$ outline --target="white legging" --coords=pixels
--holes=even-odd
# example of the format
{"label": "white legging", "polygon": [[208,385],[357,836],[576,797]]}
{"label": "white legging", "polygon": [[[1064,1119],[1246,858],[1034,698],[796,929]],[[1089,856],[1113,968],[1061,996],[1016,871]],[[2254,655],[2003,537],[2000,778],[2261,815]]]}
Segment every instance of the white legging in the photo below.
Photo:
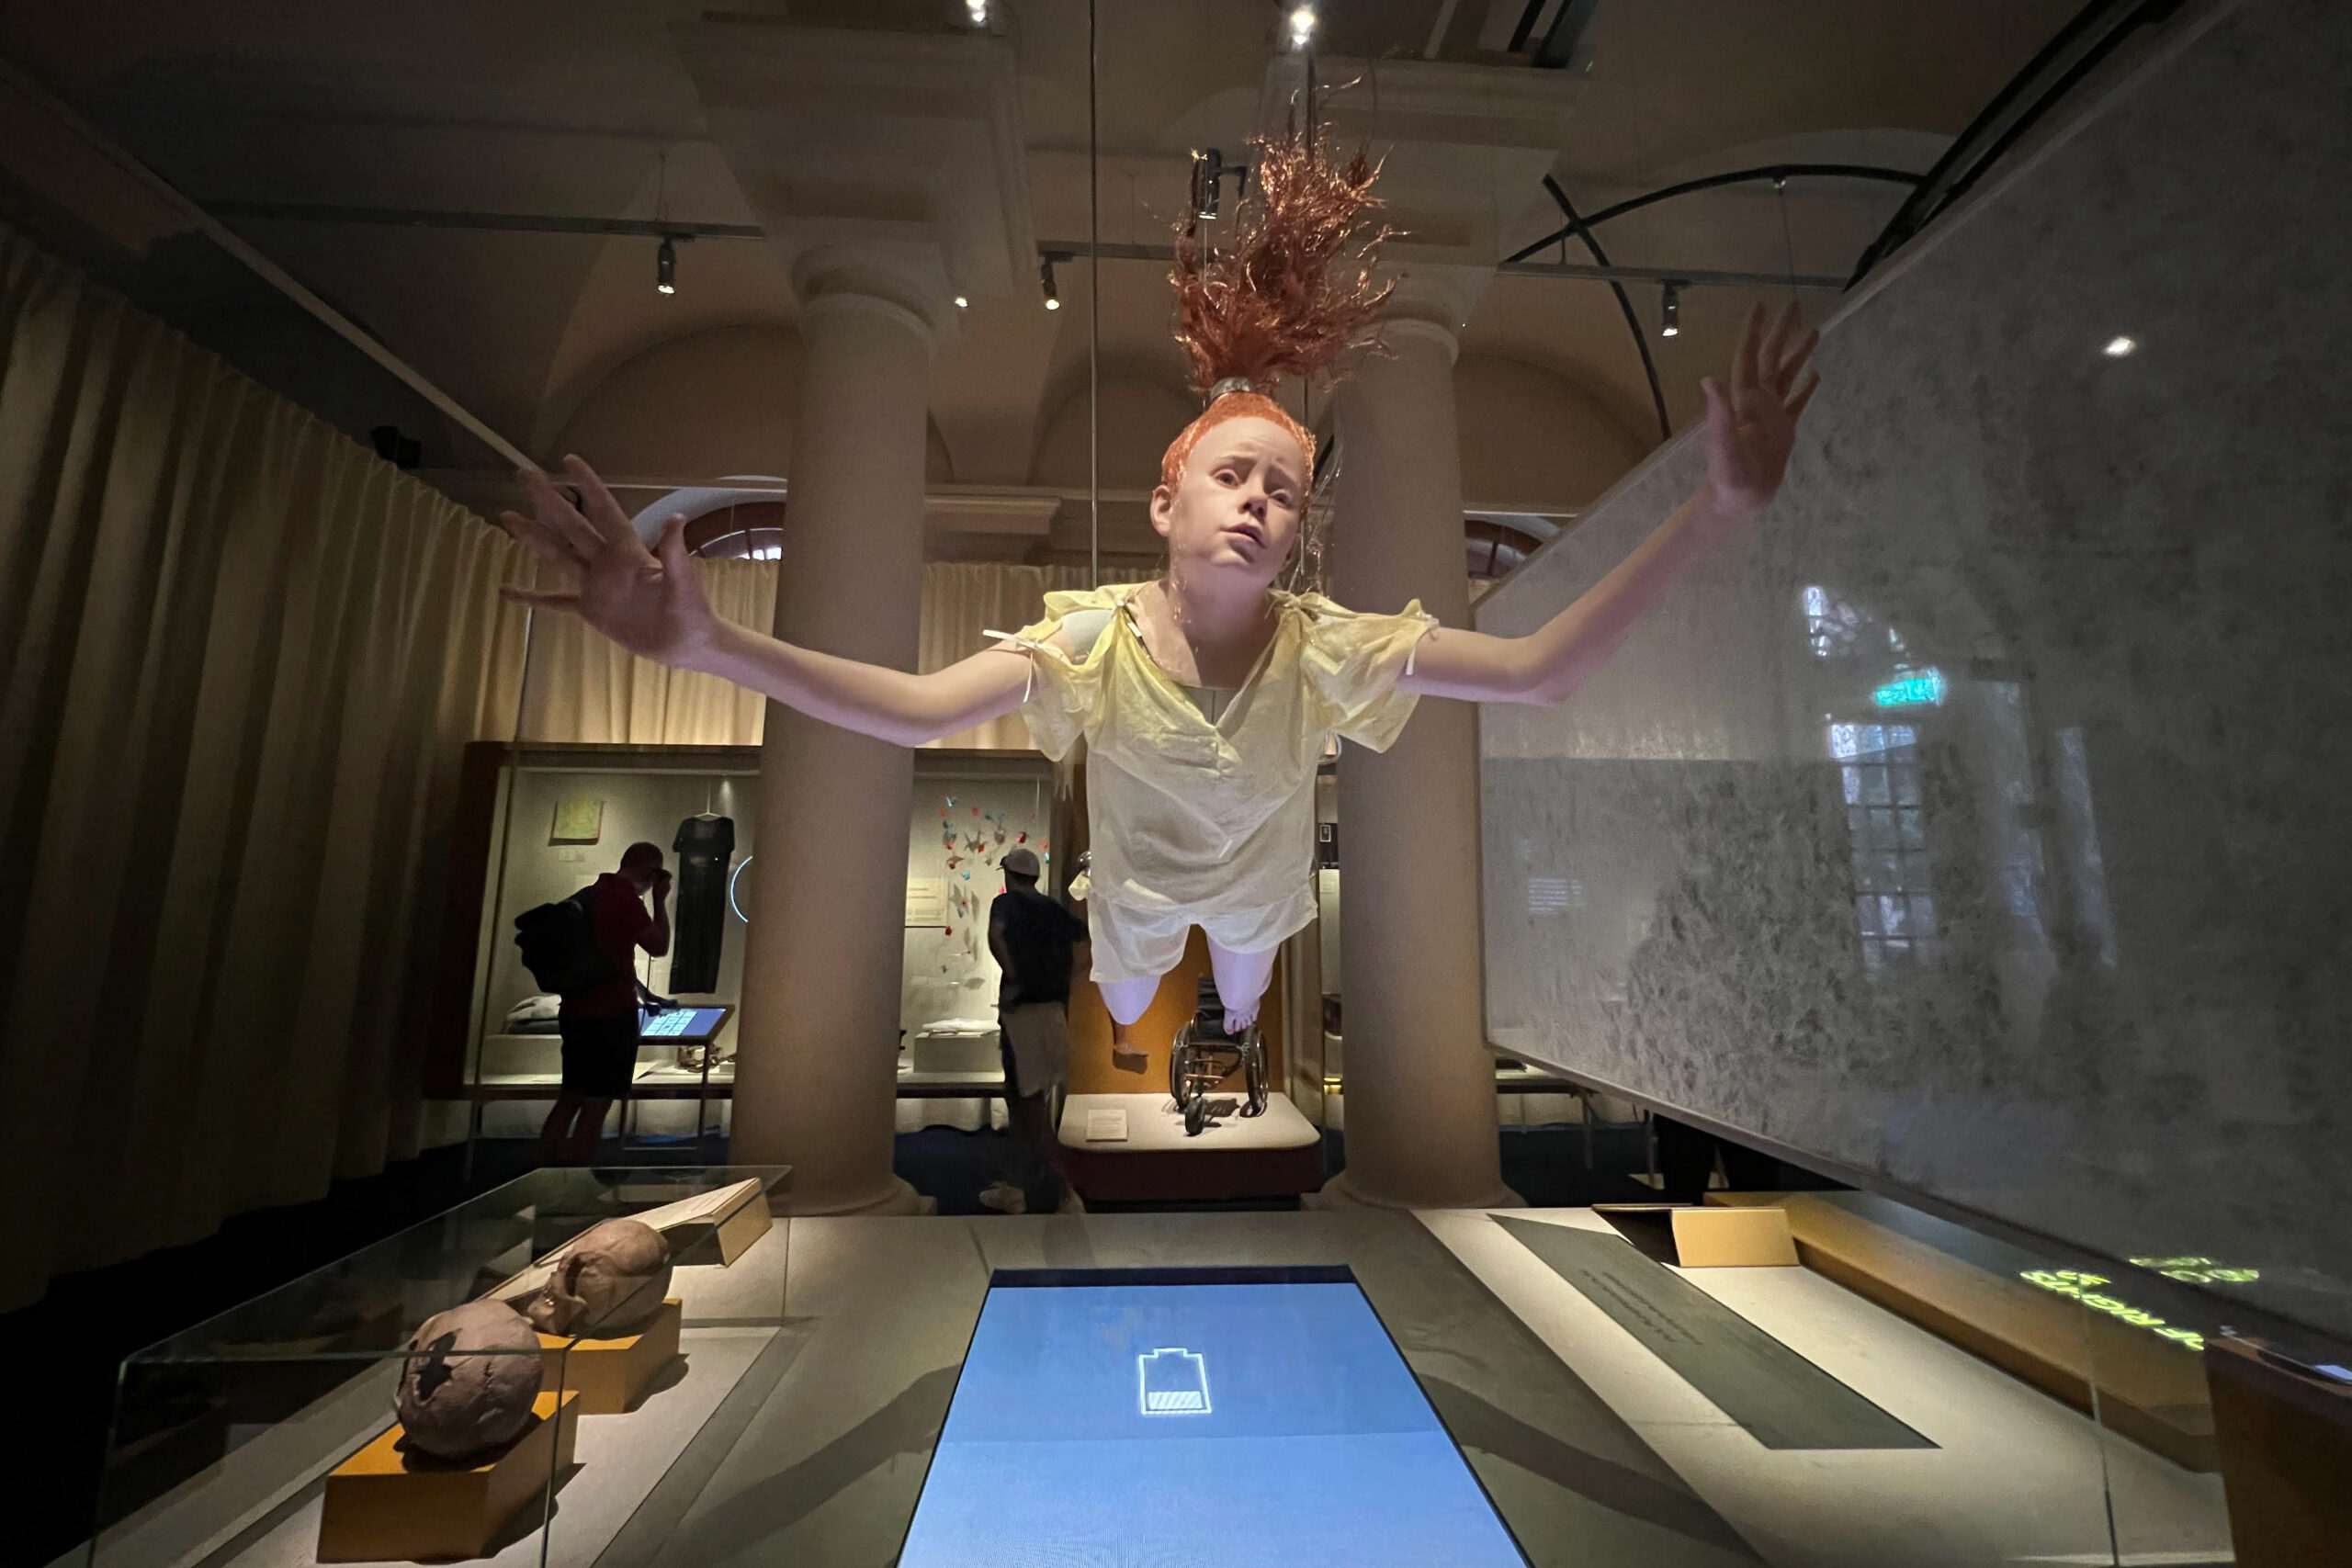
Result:
{"label": "white legging", "polygon": [[[1226,1009],[1227,1031],[1238,1031],[1255,1022],[1279,948],[1246,953],[1230,952],[1211,939],[1208,947],[1218,995]],[[1111,1015],[1123,1025],[1134,1024],[1151,1005],[1164,976],[1097,983]]]}

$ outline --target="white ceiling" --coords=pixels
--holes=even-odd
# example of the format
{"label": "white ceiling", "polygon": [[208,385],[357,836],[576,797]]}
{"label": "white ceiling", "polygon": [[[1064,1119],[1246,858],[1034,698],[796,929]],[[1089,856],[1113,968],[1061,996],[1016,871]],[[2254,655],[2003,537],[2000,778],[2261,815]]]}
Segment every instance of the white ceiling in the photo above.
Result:
{"label": "white ceiling", "polygon": [[[699,14],[686,0],[414,0],[396,7],[343,0],[246,0],[197,6],[163,0],[18,0],[0,16],[0,51],[197,200],[296,203],[754,223],[673,41],[673,24]],[[1607,0],[1589,36],[1589,65],[1553,168],[1587,209],[1680,178],[1781,159],[1871,163],[1918,170],[2075,7],[2070,0]],[[542,458],[617,371],[693,333],[791,328],[797,310],[786,271],[764,243],[711,239],[681,247],[677,295],[654,292],[652,239],[237,219],[232,225],[506,437]],[[1235,148],[1252,120],[1282,9],[1265,0],[1100,0],[1099,95],[1103,239],[1161,243],[1182,196],[1187,148],[1215,141]],[[1061,401],[1084,384],[1085,265],[1062,267],[1063,311],[1047,313],[1028,295],[976,302],[934,367],[933,422],[956,481],[1009,486],[1030,480],[1036,443]],[[1841,274],[1901,196],[1898,187],[1838,182],[1736,188],[1659,206],[1602,231],[1618,264]],[[1657,437],[1645,379],[1614,299],[1600,284],[1507,276],[1487,289],[1464,333],[1464,354],[1520,361],[1559,378],[1641,443]],[[1033,232],[1040,243],[1083,236],[1087,218],[1085,0],[997,0],[995,30],[1014,50]],[[1476,33],[1517,0],[1322,0],[1331,43],[1374,59],[1420,56],[1437,29],[1444,51],[1510,72],[1528,67],[1475,51]],[[1127,379],[1176,386],[1162,264],[1103,262],[1103,362]],[[1682,336],[1654,346],[1677,423],[1696,412],[1696,378],[1722,359],[1748,293],[1724,289],[1686,295]],[[952,28],[963,0],[730,0],[731,8],[903,29]],[[1522,243],[1544,232],[1552,209],[1534,192]],[[1654,317],[1656,290],[1635,288],[1637,308]]]}

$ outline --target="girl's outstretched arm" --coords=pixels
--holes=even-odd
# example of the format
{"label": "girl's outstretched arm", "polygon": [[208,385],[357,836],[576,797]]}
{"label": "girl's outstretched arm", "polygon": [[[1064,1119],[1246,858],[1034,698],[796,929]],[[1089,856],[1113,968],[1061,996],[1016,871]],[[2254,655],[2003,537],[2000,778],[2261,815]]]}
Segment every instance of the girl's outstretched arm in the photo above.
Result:
{"label": "girl's outstretched arm", "polygon": [[652,551],[640,541],[627,516],[594,470],[577,457],[565,458],[565,470],[582,496],[576,507],[536,469],[521,474],[534,513],[502,513],[500,524],[549,565],[571,574],[578,585],[570,591],[502,590],[511,600],[572,613],[632,653],[670,666],[719,675],[819,719],[898,744],[914,746],[1019,708],[1031,673],[1028,655],[1007,645],[983,651],[932,674],[920,675],[808,650],[724,620],[712,612],[695,563],[684,546],[684,518],[669,518]]}
{"label": "girl's outstretched arm", "polygon": [[1692,497],[1668,517],[1611,572],[1535,632],[1512,638],[1441,626],[1423,639],[1400,689],[1467,700],[1555,705],[1563,701],[1611,656],[1639,620],[1709,547],[1762,510],[1777,494],[1793,446],[1795,423],[1819,385],[1819,377],[1803,374],[1819,333],[1804,331],[1794,305],[1766,331],[1764,307],[1751,310],[1736,351],[1728,392],[1711,377],[1702,383],[1706,399],[1708,479]]}

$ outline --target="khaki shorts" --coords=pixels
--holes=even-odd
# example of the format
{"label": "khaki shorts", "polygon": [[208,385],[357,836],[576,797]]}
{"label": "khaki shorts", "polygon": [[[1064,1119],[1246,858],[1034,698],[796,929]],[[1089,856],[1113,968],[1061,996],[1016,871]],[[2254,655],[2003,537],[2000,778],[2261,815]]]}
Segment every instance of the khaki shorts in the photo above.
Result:
{"label": "khaki shorts", "polygon": [[1261,953],[1272,949],[1315,920],[1318,908],[1312,885],[1303,885],[1298,895],[1283,905],[1201,915],[1192,909],[1140,910],[1110,903],[1097,896],[1087,902],[1091,950],[1091,977],[1098,983],[1159,977],[1182,962],[1191,928],[1198,924],[1212,942],[1231,953]]}

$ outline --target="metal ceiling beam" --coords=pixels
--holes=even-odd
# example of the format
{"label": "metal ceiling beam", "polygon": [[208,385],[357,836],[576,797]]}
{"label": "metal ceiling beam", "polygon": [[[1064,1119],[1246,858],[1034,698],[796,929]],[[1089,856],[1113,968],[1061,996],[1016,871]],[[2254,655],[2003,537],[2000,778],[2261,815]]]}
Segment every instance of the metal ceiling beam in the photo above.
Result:
{"label": "metal ceiling beam", "polygon": [[219,199],[201,203],[204,209],[217,219],[336,224],[377,225],[453,230],[706,240],[764,240],[766,231],[755,225],[426,209],[390,208],[353,205]]}
{"label": "metal ceiling beam", "polygon": [[1791,177],[1837,178],[1900,184],[1916,188],[1927,176],[1873,165],[1815,164],[1783,164],[1730,171],[1679,183],[1608,206],[1528,244],[1508,259],[1515,262],[1619,217],[1660,202],[1731,185],[1770,179],[1778,190]]}
{"label": "metal ceiling beam", "polygon": [[[1612,278],[1609,285],[1626,324],[1634,340],[1651,394],[1663,444],[1672,438],[1672,429],[1655,361],[1647,342],[1647,334],[1622,283]],[[1584,223],[1564,188],[1553,175],[1546,173],[1541,183],[1577,232],[1577,237],[1599,266],[1607,267],[1611,265],[1597,239]]]}
{"label": "metal ceiling beam", "polygon": [[1848,282],[1842,276],[1778,273],[1531,262],[1498,263],[1498,271],[1502,274],[1622,282],[1673,283],[1687,288],[1712,287],[1844,290]]}
{"label": "metal ceiling beam", "polygon": [[[1506,274],[1583,280],[1680,284],[1687,287],[1781,288],[1841,290],[1847,284],[1843,276],[1647,266],[1599,265],[1512,261],[1499,264],[1498,270]],[[1104,260],[1170,262],[1173,259],[1172,246],[1107,243],[1091,248],[1085,241],[1041,241],[1040,255],[1057,262],[1093,254]]]}
{"label": "metal ceiling beam", "polygon": [[[756,241],[767,238],[760,226],[684,221],[230,199],[204,202],[204,209],[217,219],[413,227],[469,231],[554,233],[593,236]],[[1841,290],[1847,280],[1841,276],[1648,266],[1603,266],[1513,260],[1500,264],[1498,270],[1508,274],[1592,281],[1674,282],[1687,287],[1770,288]],[[1104,261],[1172,262],[1172,246],[1058,240],[1040,243],[1040,256],[1054,262],[1095,256]]]}
{"label": "metal ceiling beam", "polygon": [[[216,219],[625,237],[757,241],[767,237],[758,225],[286,202],[217,200],[201,204]],[[1512,260],[1498,265],[1505,274],[1592,281],[1676,283],[1691,288],[1782,288],[1838,290],[1847,286],[1843,276],[1654,266],[1597,265]],[[1057,240],[1039,243],[1040,255],[1053,263],[1094,255],[1104,261],[1172,262],[1172,246]]]}

